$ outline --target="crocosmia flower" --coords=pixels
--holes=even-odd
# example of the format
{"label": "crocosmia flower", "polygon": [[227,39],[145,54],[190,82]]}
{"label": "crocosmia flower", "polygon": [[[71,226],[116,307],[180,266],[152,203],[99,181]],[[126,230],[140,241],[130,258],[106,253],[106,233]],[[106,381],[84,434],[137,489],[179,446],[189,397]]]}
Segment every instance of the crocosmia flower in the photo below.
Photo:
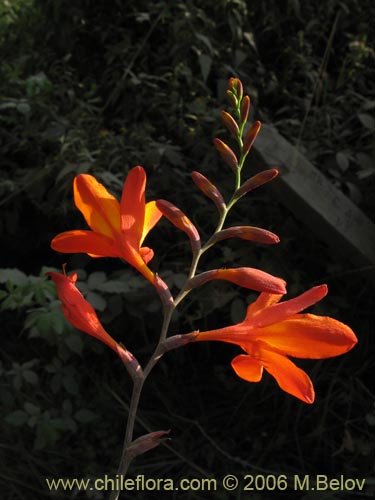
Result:
{"label": "crocosmia flower", "polygon": [[122,258],[144,275],[150,282],[154,283],[154,274],[147,265],[154,255],[153,250],[147,247],[142,247],[143,241],[149,232],[163,215],[156,205],[155,201],[145,203],[146,173],[142,167],[138,166],[130,171],[125,182],[120,203],[93,176],[86,174],[81,174],[74,179],[74,200],[77,207],[81,212],[91,230],[73,230],[61,233],[52,240],[51,246],[54,250],[65,253],[86,253],[93,257],[113,257]]}
{"label": "crocosmia flower", "polygon": [[91,305],[83,296],[76,286],[77,274],[73,272],[71,276],[55,272],[47,272],[46,275],[51,278],[57,288],[58,296],[62,304],[62,310],[65,317],[74,327],[96,338],[104,343],[117,353],[120,346],[105,330],[98,318],[95,311]]}
{"label": "crocosmia flower", "polygon": [[248,382],[257,382],[261,380],[263,369],[270,373],[276,380],[280,388],[307,403],[312,403],[315,397],[313,385],[308,375],[291,361],[289,357],[318,359],[331,357],[343,354],[352,349],[357,342],[356,336],[348,326],[334,319],[310,314],[299,314],[303,310],[321,300],[327,293],[327,285],[323,285],[313,288],[295,298],[279,303],[282,295],[261,293],[257,300],[248,307],[244,321],[235,325],[210,331],[191,333],[192,341],[220,341],[239,345],[246,354],[241,354],[232,359],[232,366],[237,375]]}

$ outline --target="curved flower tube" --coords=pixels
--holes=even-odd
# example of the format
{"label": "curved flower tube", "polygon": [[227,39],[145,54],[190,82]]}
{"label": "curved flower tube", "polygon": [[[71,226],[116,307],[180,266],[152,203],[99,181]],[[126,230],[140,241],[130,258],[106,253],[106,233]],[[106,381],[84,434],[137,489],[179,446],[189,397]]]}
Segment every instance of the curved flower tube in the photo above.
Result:
{"label": "curved flower tube", "polygon": [[47,272],[46,276],[50,277],[54,283],[57,289],[58,297],[62,304],[62,310],[64,315],[68,322],[78,329],[99,340],[108,346],[119,356],[132,378],[135,379],[142,373],[142,369],[137,360],[130,351],[129,351],[122,345],[116,342],[106,331],[99,320],[93,307],[83,296],[76,286],[77,274],[73,273],[69,276],[55,272]]}
{"label": "curved flower tube", "polygon": [[65,317],[74,327],[96,338],[107,345],[118,354],[120,350],[124,350],[105,330],[98,318],[94,309],[89,302],[86,301],[81,293],[78,289],[75,284],[77,280],[77,274],[73,273],[69,276],[55,272],[47,272],[46,275],[51,278],[57,288],[58,296],[62,304],[62,310]]}
{"label": "curved flower tube", "polygon": [[153,250],[147,247],[142,247],[143,242],[148,233],[160,219],[162,215],[154,200],[145,204],[146,173],[142,167],[138,166],[130,170],[124,185],[120,204],[93,176],[86,174],[81,174],[74,179],[74,200],[77,207],[81,212],[91,230],[72,230],[57,235],[51,242],[51,246],[54,250],[65,253],[86,253],[93,257],[117,257],[123,259],[135,268],[153,284],[155,276],[147,265],[154,255]]}
{"label": "curved flower tube", "polygon": [[311,314],[298,314],[303,310],[319,301],[326,295],[328,290],[326,285],[321,285],[313,288],[295,298],[279,303],[282,295],[261,293],[257,300],[248,307],[246,317],[241,323],[215,330],[189,334],[193,341],[220,341],[239,345],[247,353],[236,356],[231,363],[234,370],[239,377],[250,382],[257,382],[261,380],[263,368],[273,376],[281,389],[307,403],[313,403],[315,396],[313,385],[308,375],[291,361],[289,357],[320,359],[341,355],[352,349],[357,342],[356,336],[348,326],[330,317],[323,317]]}

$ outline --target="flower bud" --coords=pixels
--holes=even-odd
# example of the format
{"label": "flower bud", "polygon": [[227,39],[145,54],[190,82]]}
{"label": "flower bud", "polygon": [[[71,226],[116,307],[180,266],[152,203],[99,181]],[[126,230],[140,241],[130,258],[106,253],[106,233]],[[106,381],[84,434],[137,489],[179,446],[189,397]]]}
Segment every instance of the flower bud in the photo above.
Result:
{"label": "flower bud", "polygon": [[211,183],[208,179],[197,171],[192,171],[192,177],[194,182],[201,191],[209,198],[214,202],[217,208],[220,213],[227,207],[222,196],[220,192],[216,186]]}
{"label": "flower bud", "polygon": [[235,139],[237,139],[238,138],[239,130],[237,123],[231,115],[225,111],[221,111],[221,117],[224,124],[228,129]]}
{"label": "flower bud", "polygon": [[229,87],[238,99],[240,101],[243,95],[243,86],[241,81],[237,78],[230,78],[229,81]]}
{"label": "flower bud", "polygon": [[286,294],[286,282],[282,279],[271,275],[263,271],[257,269],[242,267],[243,268],[229,269],[217,269],[201,273],[188,281],[189,289],[195,288],[215,279],[219,279],[232,282],[242,287],[261,292],[276,294]]}
{"label": "flower bud", "polygon": [[238,105],[238,101],[236,97],[232,91],[231,90],[227,90],[226,93],[228,100],[231,106],[236,109]]}
{"label": "flower bud", "polygon": [[277,235],[267,230],[261,228],[250,226],[237,226],[222,230],[215,234],[212,240],[214,244],[215,243],[222,240],[230,238],[240,238],[246,240],[264,244],[274,244],[279,243],[280,239]]}
{"label": "flower bud", "polygon": [[215,147],[221,156],[222,158],[229,166],[234,172],[236,172],[238,167],[238,161],[236,156],[232,149],[226,144],[224,142],[217,138],[216,137],[213,141]]}
{"label": "flower bud", "polygon": [[249,129],[246,134],[243,140],[242,154],[247,155],[251,148],[259,132],[261,127],[261,123],[257,120]]}
{"label": "flower bud", "polygon": [[156,431],[142,436],[132,441],[127,449],[128,454],[131,459],[152,449],[156,447],[168,438],[164,437],[169,434],[170,430],[165,431]]}
{"label": "flower bud", "polygon": [[234,194],[234,198],[238,199],[250,191],[257,188],[266,183],[274,179],[278,175],[279,171],[276,169],[269,169],[259,173],[245,181]]}
{"label": "flower bud", "polygon": [[247,120],[250,108],[250,97],[247,95],[245,95],[242,100],[241,102],[240,109],[240,119],[241,123],[245,123]]}
{"label": "flower bud", "polygon": [[193,253],[197,252],[201,247],[200,237],[198,232],[195,226],[185,214],[178,208],[171,203],[165,200],[157,200],[156,204],[159,209],[168,220],[179,229],[185,232],[189,237]]}

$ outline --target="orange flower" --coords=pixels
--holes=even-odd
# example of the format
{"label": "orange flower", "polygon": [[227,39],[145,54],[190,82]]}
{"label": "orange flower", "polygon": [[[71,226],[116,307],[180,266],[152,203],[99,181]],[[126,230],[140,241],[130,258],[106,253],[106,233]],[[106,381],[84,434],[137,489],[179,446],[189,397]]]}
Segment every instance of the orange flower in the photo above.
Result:
{"label": "orange flower", "polygon": [[52,272],[47,272],[46,275],[51,278],[57,288],[58,296],[62,304],[63,313],[66,319],[76,328],[98,339],[107,345],[117,353],[119,349],[123,349],[106,331],[100,322],[92,306],[86,301],[81,293],[78,289],[75,284],[77,280],[77,273],[72,273],[71,277],[60,273]]}
{"label": "orange flower", "polygon": [[120,358],[131,376],[135,379],[141,371],[141,367],[135,357],[123,346],[115,341],[106,331],[99,320],[94,309],[89,302],[87,302],[75,284],[77,280],[77,273],[72,273],[70,277],[60,273],[52,272],[47,272],[46,276],[50,277],[54,283],[57,289],[58,296],[62,304],[62,310],[65,317],[74,327],[96,338],[111,348]]}
{"label": "orange flower", "polygon": [[74,230],[65,232],[58,235],[52,240],[51,246],[54,250],[65,253],[86,253],[93,257],[115,257],[122,258],[144,275],[150,282],[154,283],[154,274],[147,265],[154,255],[152,249],[141,246],[147,234],[159,220],[162,214],[154,201],[145,204],[146,173],[142,167],[138,166],[130,171],[125,182],[120,203],[93,176],[86,174],[81,174],[74,179],[74,202],[83,215],[91,230]]}
{"label": "orange flower", "polygon": [[243,322],[235,325],[215,330],[203,332],[195,332],[191,334],[193,341],[208,341],[213,340],[226,342],[239,345],[246,353],[239,355],[232,360],[232,367],[238,376],[249,382],[257,382],[261,380],[263,367],[275,378],[280,388],[307,403],[312,403],[315,397],[313,385],[307,374],[290,361],[289,357],[321,359],[339,355],[351,350],[357,342],[356,336],[348,326],[332,318],[318,316],[311,314],[297,314],[301,311],[321,300],[327,293],[327,285],[322,285],[313,288],[295,298],[278,304],[281,295],[261,293],[257,300],[248,307],[246,316]]}

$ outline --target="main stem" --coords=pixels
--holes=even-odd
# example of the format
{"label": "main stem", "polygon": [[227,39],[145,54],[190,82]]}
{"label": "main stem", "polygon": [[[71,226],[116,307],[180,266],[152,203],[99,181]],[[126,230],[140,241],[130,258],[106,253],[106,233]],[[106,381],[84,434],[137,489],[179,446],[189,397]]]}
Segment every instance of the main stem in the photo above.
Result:
{"label": "main stem", "polygon": [[[164,348],[163,344],[166,339],[173,312],[181,301],[190,293],[189,280],[195,276],[198,264],[201,257],[214,243],[213,238],[222,229],[229,211],[238,199],[234,193],[227,206],[222,211],[216,228],[212,235],[200,249],[194,252],[188,276],[183,286],[173,302],[164,307],[163,318],[163,323],[160,334],[159,341],[154,352],[141,375],[133,381],[133,388],[129,410],[121,460],[117,473],[119,477],[125,477],[133,457],[129,453],[129,447],[133,440],[133,434],[140,398],[145,381],[153,368],[164,354]],[[234,192],[240,187],[241,181],[241,172],[246,155],[241,152],[237,172],[236,170],[235,188]],[[238,136],[238,143],[241,151],[242,149],[242,138],[244,123],[242,123]],[[121,490],[111,492],[109,500],[118,500]],[[236,113],[240,116],[239,106]]]}
{"label": "main stem", "polygon": [[[121,460],[117,472],[117,477],[125,477],[133,457],[129,453],[129,447],[133,440],[133,436],[135,424],[140,398],[144,384],[149,374],[164,352],[162,348],[162,343],[166,338],[172,315],[176,306],[172,305],[164,308],[163,323],[158,345],[141,375],[133,380],[133,389],[129,409],[124,440]],[[121,490],[113,490],[110,495],[109,500],[118,500]]]}

